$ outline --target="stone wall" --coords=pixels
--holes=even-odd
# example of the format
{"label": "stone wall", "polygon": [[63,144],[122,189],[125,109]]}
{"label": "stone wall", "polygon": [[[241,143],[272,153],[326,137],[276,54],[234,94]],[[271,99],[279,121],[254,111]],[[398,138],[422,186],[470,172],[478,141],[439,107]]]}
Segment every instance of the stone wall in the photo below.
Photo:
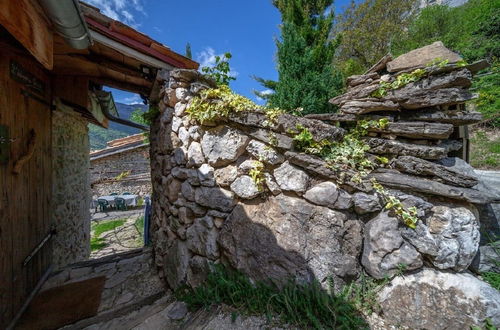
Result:
{"label": "stone wall", "polygon": [[[124,148],[124,150],[110,151],[109,154],[97,155],[91,154],[90,168],[92,195],[94,199],[100,196],[116,192],[120,193],[124,192],[128,192],[142,196],[151,194],[150,164],[149,157],[149,145],[145,144],[129,148]],[[129,173],[121,178],[116,178],[123,173]]]}
{"label": "stone wall", "polygon": [[73,112],[67,112],[57,109],[53,114],[52,132],[53,164],[53,223],[57,233],[53,240],[53,264],[56,269],[72,263],[88,259],[90,252],[90,209],[89,156],[89,141],[87,124],[86,120]]}
{"label": "stone wall", "polygon": [[97,315],[91,319],[87,319],[68,327],[81,329],[88,325],[117,317],[124,311],[130,313],[125,307],[132,305],[139,306],[142,302],[149,304],[166,294],[163,282],[158,278],[150,249],[138,249],[132,251],[69,265],[51,275],[41,290],[41,292],[63,286],[67,284],[74,283],[105,276],[105,280]]}
{"label": "stone wall", "polygon": [[[254,110],[232,113],[228,117],[201,125],[188,117],[185,110],[192,97],[214,84],[193,71],[174,70],[161,93],[160,115],[151,128],[151,150],[153,193],[153,239],[159,275],[174,289],[184,284],[197,286],[204,280],[211,263],[222,263],[239,270],[256,280],[272,280],[279,283],[292,277],[302,281],[317,280],[325,286],[331,278],[337,290],[345,284],[356,280],[362,272],[377,279],[394,276],[400,272],[423,272],[430,268],[453,283],[452,272],[466,272],[479,248],[480,234],[480,219],[475,205],[500,201],[499,196],[477,188],[478,181],[472,168],[458,158],[448,157],[448,153],[454,149],[446,146],[461,144],[450,136],[455,124],[448,125],[445,136],[435,136],[434,126],[425,121],[405,121],[402,129],[392,124],[381,131],[373,131],[367,140],[371,148],[367,154],[370,159],[376,154],[385,156],[391,161],[370,174],[407,207],[417,207],[419,221],[415,229],[408,228],[391,209],[385,209],[384,200],[369,182],[346,181],[347,171],[333,169],[323,159],[296,150],[292,131],[299,125],[308,129],[316,140],[340,141],[351,121],[380,118],[369,114],[373,109],[393,124],[398,120],[382,111],[388,110],[398,114],[405,109],[426,109],[416,113],[447,114],[452,117],[466,117],[461,104],[471,96],[463,79],[448,79],[459,71],[470,77],[473,69],[450,65],[446,70],[431,72],[423,81],[408,84],[405,89],[413,94],[412,98],[401,95],[390,100],[359,98],[349,90],[343,100],[348,103],[350,94],[357,103],[348,104],[335,120],[332,115],[319,116],[326,121],[284,114],[271,119],[263,112]],[[387,67],[399,63],[388,59],[363,77],[352,77],[350,85],[360,85],[359,90],[374,82]],[[464,323],[475,324],[489,317],[500,324],[500,314],[489,308],[477,308]],[[389,322],[415,327],[409,320],[394,316]],[[471,304],[484,307],[485,301],[464,293]],[[257,160],[264,165],[257,177],[262,180],[262,184],[250,176],[258,169]],[[425,98],[426,94],[441,95],[442,104],[431,104],[436,97]],[[448,80],[430,89],[429,81]],[[440,307],[439,302],[434,302],[425,307],[432,310]],[[440,93],[441,88],[456,89],[455,93]],[[459,306],[452,313],[463,314],[463,309]],[[407,129],[412,122],[416,129]],[[448,112],[442,112],[444,102]]]}

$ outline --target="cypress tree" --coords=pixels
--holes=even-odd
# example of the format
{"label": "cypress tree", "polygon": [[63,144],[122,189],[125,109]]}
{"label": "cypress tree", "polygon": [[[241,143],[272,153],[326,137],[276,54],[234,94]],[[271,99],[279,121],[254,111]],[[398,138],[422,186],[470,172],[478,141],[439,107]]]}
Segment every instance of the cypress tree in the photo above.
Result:
{"label": "cypress tree", "polygon": [[335,107],[328,103],[329,99],[339,94],[342,88],[342,77],[339,71],[333,67],[333,59],[338,43],[331,36],[334,14],[331,8],[333,0],[274,0],[273,4],[281,13],[282,20],[281,29],[281,36],[277,41],[277,67],[280,79],[276,82],[260,78],[256,78],[263,86],[274,91],[274,93],[265,95],[257,92],[257,95],[268,100],[269,106],[281,108],[285,110],[293,111],[298,108],[303,108],[302,114],[333,112]]}
{"label": "cypress tree", "polygon": [[189,42],[186,45],[185,56],[190,59],[192,59],[192,55],[191,46]]}

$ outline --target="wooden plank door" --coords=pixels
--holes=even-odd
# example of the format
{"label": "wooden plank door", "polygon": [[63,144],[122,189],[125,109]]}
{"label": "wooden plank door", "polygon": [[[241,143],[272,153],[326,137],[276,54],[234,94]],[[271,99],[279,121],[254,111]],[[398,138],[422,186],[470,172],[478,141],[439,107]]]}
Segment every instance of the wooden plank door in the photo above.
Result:
{"label": "wooden plank door", "polygon": [[[0,125],[9,132],[8,160],[0,163],[0,329],[5,328],[14,317],[49,266],[51,255],[51,244],[46,244],[26,263],[26,259],[50,231],[50,211],[52,167],[51,160],[51,111],[49,103],[51,97],[49,76],[44,69],[25,51],[0,42]],[[23,158],[25,160],[19,168],[19,174],[14,174],[16,162]]]}

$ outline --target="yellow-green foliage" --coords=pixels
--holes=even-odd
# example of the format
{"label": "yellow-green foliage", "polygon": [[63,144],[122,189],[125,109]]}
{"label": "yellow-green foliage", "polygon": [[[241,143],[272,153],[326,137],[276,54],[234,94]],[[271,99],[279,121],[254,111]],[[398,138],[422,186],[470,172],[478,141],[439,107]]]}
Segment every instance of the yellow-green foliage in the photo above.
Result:
{"label": "yellow-green foliage", "polygon": [[[326,160],[328,167],[339,172],[339,183],[343,184],[343,179],[348,170],[352,173],[350,180],[355,183],[362,183],[370,172],[377,167],[388,163],[389,160],[385,157],[376,157],[378,164],[374,163],[368,159],[365,154],[370,148],[361,138],[367,134],[369,128],[385,129],[389,122],[386,118],[378,121],[359,121],[356,126],[345,135],[342,141],[336,142],[332,142],[327,140],[315,141],[310,131],[306,128],[302,126],[297,126],[297,130],[294,135],[295,145],[298,150],[311,154],[320,156]],[[386,203],[386,209],[392,210],[401,221],[411,228],[415,228],[418,220],[417,215],[417,211],[414,207],[406,209],[403,205],[400,200],[388,193],[376,180],[372,179],[371,181],[374,188],[382,197]]]}
{"label": "yellow-green foliage", "polygon": [[228,86],[224,85],[220,85],[218,88],[208,89],[201,91],[199,96],[194,97],[186,111],[192,120],[194,119],[201,123],[227,118],[230,113],[248,110],[263,109],[247,98],[232,92]]}
{"label": "yellow-green foliage", "polygon": [[131,174],[131,172],[129,169],[128,171],[124,171],[119,174],[119,175],[115,177],[115,180],[119,181],[127,177]]}
{"label": "yellow-green foliage", "polygon": [[257,187],[259,191],[263,191],[264,187],[265,178],[264,173],[264,164],[260,161],[254,161],[253,163],[253,167],[254,168],[250,169],[249,174],[252,179]]}
{"label": "yellow-green foliage", "polygon": [[381,81],[379,89],[372,93],[372,96],[379,98],[386,96],[389,90],[393,90],[401,88],[412,82],[418,81],[426,75],[427,71],[424,69],[417,69],[409,73],[403,73],[397,76],[393,82],[387,82]]}
{"label": "yellow-green foliage", "polygon": [[413,229],[415,229],[418,221],[417,212],[416,207],[405,208],[401,201],[397,198],[389,193],[385,188],[374,179],[371,180],[374,189],[381,195],[384,200],[385,204],[385,209],[395,213],[403,222],[407,226]]}

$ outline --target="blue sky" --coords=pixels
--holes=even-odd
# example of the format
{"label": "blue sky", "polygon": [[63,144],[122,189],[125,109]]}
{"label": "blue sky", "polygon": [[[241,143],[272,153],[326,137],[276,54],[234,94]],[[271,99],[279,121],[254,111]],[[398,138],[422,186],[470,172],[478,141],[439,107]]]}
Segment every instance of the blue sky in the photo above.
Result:
{"label": "blue sky", "polygon": [[[262,91],[262,87],[250,77],[254,75],[269,79],[277,79],[275,60],[276,45],[274,41],[279,35],[280,14],[276,8],[272,6],[271,0],[185,0],[181,1],[163,0],[83,0],[99,8],[104,14],[121,21],[146,34],[177,52],[184,54],[187,41],[191,44],[193,59],[200,62],[202,66],[213,64],[214,55],[231,52],[233,56],[230,62],[231,67],[234,71],[237,79],[231,83],[232,89],[241,94],[256,100],[252,92],[254,89]],[[137,96],[113,90],[115,100],[124,103],[137,103],[141,101]],[[335,1],[335,7],[340,8],[346,5],[350,0]]]}

